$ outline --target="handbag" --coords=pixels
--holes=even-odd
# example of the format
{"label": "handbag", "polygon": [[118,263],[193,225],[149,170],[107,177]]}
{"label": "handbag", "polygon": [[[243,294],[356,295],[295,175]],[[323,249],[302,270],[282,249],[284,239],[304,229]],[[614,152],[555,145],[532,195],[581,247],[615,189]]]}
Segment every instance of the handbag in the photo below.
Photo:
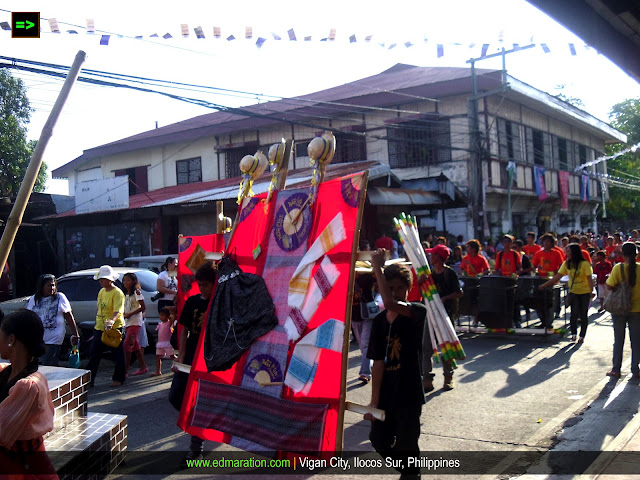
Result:
{"label": "handbag", "polygon": [[603,305],[604,309],[614,315],[626,315],[630,313],[631,309],[631,289],[624,276],[624,266],[621,266],[622,281],[604,298]]}
{"label": "handbag", "polygon": [[574,274],[573,280],[570,287],[569,286],[569,291],[566,296],[565,299],[565,308],[569,308],[571,305],[572,296],[571,289],[572,289],[575,282],[575,278],[577,277],[579,267],[579,263],[575,273]]}
{"label": "handbag", "polygon": [[102,333],[101,340],[104,344],[108,346],[113,348],[117,348],[120,344],[122,340],[122,334],[119,330],[115,328],[110,329],[106,330]]}

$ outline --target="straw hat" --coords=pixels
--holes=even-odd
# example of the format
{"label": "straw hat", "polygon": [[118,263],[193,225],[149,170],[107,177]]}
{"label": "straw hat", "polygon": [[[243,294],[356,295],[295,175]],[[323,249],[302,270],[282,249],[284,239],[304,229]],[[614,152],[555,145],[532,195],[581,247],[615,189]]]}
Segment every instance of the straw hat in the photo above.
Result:
{"label": "straw hat", "polygon": [[113,281],[117,280],[119,278],[119,274],[115,272],[111,266],[107,265],[100,266],[98,273],[94,276],[94,280],[98,280],[104,278]]}

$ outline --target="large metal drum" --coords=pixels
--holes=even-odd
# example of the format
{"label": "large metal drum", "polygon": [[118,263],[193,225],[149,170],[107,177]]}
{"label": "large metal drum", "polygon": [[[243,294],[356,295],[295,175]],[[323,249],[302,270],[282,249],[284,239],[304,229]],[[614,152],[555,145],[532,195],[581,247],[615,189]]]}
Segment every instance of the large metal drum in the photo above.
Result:
{"label": "large metal drum", "polygon": [[548,278],[543,277],[525,276],[520,276],[517,281],[516,300],[516,305],[520,305],[526,308],[534,309],[541,321],[543,326],[550,327],[553,321],[555,311],[560,301],[560,297],[561,287],[557,285],[539,291],[539,286],[547,282]]}
{"label": "large metal drum", "polygon": [[515,298],[516,284],[516,278],[500,276],[485,276],[480,279],[479,286],[479,299],[478,303],[479,311],[479,320],[486,326],[490,328],[509,328],[512,324]]}
{"label": "large metal drum", "polygon": [[465,277],[460,278],[462,285],[463,296],[459,302],[459,315],[466,315],[475,316],[478,314],[478,310],[479,288],[480,278],[476,277]]}

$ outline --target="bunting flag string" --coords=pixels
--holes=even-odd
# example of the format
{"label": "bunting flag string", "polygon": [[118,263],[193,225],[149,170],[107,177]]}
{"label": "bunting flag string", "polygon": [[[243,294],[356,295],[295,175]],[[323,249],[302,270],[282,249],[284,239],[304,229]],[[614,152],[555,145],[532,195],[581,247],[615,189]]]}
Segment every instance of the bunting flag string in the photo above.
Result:
{"label": "bunting flag string", "polygon": [[[433,41],[437,58],[441,58],[448,54],[450,50],[444,47],[462,47],[468,49],[480,49],[480,59],[492,53],[489,49],[493,46],[498,53],[505,43],[503,31],[493,43],[476,41],[471,42],[441,41]],[[258,31],[252,26],[245,26],[243,33],[238,32],[230,33],[223,38],[221,26],[213,26],[213,38],[218,40],[225,39],[229,42],[241,38],[248,40],[258,39],[254,42],[257,48],[262,48],[267,41],[267,31],[274,41],[280,41],[284,38],[278,32],[265,29],[264,33]],[[157,34],[128,36],[102,31],[100,41],[100,45],[109,45],[109,38],[113,36],[128,39],[160,38],[167,40],[181,37],[187,39],[192,38],[188,24],[178,24],[180,31],[179,37],[177,32],[167,32],[163,35]],[[384,41],[376,35],[377,43],[380,47],[390,50],[400,45],[407,49],[414,47],[418,43],[415,38],[396,39],[396,41]],[[348,43],[371,43],[373,34],[363,35],[351,32],[344,32],[341,38]],[[334,41],[338,40],[337,28],[330,28],[327,36],[304,35],[299,38],[311,43],[314,39],[320,42]],[[56,18],[48,18],[50,33],[63,33]],[[87,19],[85,30],[87,34],[96,34],[95,19]],[[298,42],[298,36],[293,27],[287,30],[285,38],[292,42]],[[192,29],[196,39],[207,39],[202,26],[198,26]],[[577,44],[568,42],[564,44],[568,49],[571,56],[578,55]],[[543,53],[547,54],[552,51],[548,43],[539,43],[538,45]],[[0,30],[10,31],[11,27],[9,22],[0,22]],[[70,29],[65,32],[71,34],[79,34],[78,29]],[[593,51],[593,48],[584,43],[584,51]],[[427,44],[430,39],[424,34],[422,43]],[[520,43],[513,43],[513,48],[517,49]],[[72,25],[74,27],[82,29],[81,25]],[[477,56],[476,52],[470,56]],[[67,25],[64,21],[59,23]]]}
{"label": "bunting flag string", "polygon": [[615,154],[608,156],[601,156],[594,160],[578,166],[574,168],[574,172],[579,172],[579,171],[591,166],[596,165],[602,162],[617,158],[625,154],[630,152],[635,153],[640,147],[640,143],[638,143],[624,150],[615,153]]}

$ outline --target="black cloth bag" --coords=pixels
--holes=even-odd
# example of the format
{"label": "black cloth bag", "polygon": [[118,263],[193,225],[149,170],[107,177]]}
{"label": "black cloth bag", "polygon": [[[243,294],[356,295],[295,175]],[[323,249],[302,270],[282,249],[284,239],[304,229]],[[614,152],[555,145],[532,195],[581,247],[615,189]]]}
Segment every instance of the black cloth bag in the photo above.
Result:
{"label": "black cloth bag", "polygon": [[275,308],[264,281],[260,276],[243,272],[231,257],[225,256],[220,262],[218,268],[218,283],[206,326],[204,345],[204,357],[208,371],[220,371],[229,369],[240,357],[253,341],[272,330],[278,323],[275,313]]}

